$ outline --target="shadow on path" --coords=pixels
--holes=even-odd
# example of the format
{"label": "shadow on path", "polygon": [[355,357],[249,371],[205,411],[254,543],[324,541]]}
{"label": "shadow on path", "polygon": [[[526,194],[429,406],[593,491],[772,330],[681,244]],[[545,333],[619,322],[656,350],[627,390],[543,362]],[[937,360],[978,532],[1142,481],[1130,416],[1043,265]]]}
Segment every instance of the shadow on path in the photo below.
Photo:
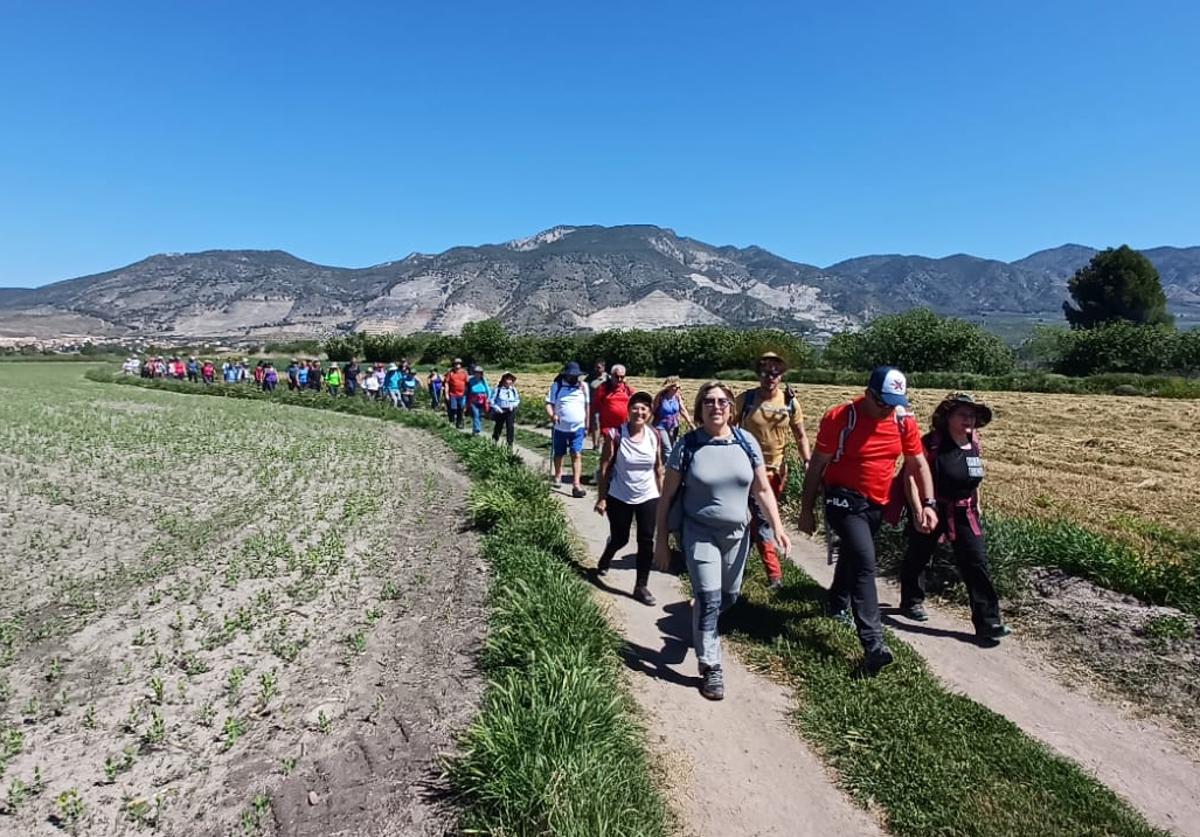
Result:
{"label": "shadow on path", "polygon": [[689,602],[674,602],[662,608],[664,615],[656,622],[663,639],[662,649],[656,650],[627,641],[621,651],[623,661],[633,671],[665,681],[689,687],[698,688],[701,682],[698,676],[685,674],[675,668],[685,661],[692,646],[691,629],[691,607]]}

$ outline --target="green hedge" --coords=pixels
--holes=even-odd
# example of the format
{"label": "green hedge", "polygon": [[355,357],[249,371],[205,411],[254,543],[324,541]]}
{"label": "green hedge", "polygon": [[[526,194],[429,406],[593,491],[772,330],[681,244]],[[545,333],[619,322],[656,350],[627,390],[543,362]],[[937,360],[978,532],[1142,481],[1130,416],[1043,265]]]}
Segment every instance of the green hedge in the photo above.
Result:
{"label": "green hedge", "polygon": [[482,664],[489,680],[481,711],[462,739],[462,753],[450,762],[448,774],[462,809],[460,829],[467,834],[653,837],[667,833],[667,811],[653,784],[643,748],[644,734],[634,718],[634,708],[622,682],[618,653],[620,642],[573,566],[575,550],[566,516],[545,482],[504,449],[454,430],[438,415],[426,410],[409,412],[357,398],[333,397],[319,393],[263,392],[249,385],[203,385],[137,378],[92,369],[88,379],[182,393],[254,399],[391,420],[436,434],[458,455],[474,480],[469,502],[473,523],[485,533],[482,552],[495,572],[490,593],[490,625]]}

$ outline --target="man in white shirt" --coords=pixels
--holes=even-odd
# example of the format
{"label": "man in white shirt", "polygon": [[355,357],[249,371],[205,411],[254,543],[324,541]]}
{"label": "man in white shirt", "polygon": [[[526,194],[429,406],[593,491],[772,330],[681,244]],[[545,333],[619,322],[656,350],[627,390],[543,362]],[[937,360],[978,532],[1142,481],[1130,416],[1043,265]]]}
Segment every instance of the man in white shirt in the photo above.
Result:
{"label": "man in white shirt", "polygon": [[569,449],[571,455],[573,478],[572,496],[579,498],[586,494],[581,484],[582,466],[582,453],[590,408],[589,386],[581,381],[582,371],[577,363],[573,361],[566,364],[562,373],[555,379],[545,400],[546,412],[553,423],[552,440],[553,472],[555,484],[560,483],[562,478],[563,460]]}

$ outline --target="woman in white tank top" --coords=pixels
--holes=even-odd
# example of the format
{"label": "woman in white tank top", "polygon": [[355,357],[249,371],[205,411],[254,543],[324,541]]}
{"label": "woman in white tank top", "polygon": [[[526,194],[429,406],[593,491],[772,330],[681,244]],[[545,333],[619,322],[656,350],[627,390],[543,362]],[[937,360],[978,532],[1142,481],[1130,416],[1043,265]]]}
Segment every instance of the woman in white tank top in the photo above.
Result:
{"label": "woman in white tank top", "polygon": [[601,454],[601,468],[596,513],[609,517],[610,537],[596,568],[596,576],[606,575],[616,553],[628,543],[631,525],[637,521],[637,542],[636,575],[633,598],[652,606],[656,601],[647,588],[653,556],[655,522],[664,471],[659,436],[650,425],[652,398],[649,393],[637,392],[629,399],[629,418],[627,422],[605,434]]}

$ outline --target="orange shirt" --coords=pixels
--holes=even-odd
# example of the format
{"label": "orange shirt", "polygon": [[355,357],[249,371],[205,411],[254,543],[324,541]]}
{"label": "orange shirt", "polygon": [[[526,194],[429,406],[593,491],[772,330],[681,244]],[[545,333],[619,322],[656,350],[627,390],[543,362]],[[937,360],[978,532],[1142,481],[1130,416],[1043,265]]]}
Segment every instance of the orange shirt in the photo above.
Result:
{"label": "orange shirt", "polygon": [[449,371],[445,377],[445,383],[448,395],[454,397],[458,397],[465,396],[469,377],[468,373],[463,369]]}
{"label": "orange shirt", "polygon": [[841,458],[835,462],[831,461],[824,472],[823,484],[851,489],[860,493],[873,503],[884,505],[888,500],[898,458],[902,455],[913,456],[923,453],[920,431],[914,416],[902,412],[903,407],[881,419],[874,419],[867,412],[863,396],[853,402],[856,414],[854,428],[842,438],[842,431],[848,425],[850,402],[830,408],[821,420],[816,445],[817,452],[837,457],[840,442],[842,446]]}

